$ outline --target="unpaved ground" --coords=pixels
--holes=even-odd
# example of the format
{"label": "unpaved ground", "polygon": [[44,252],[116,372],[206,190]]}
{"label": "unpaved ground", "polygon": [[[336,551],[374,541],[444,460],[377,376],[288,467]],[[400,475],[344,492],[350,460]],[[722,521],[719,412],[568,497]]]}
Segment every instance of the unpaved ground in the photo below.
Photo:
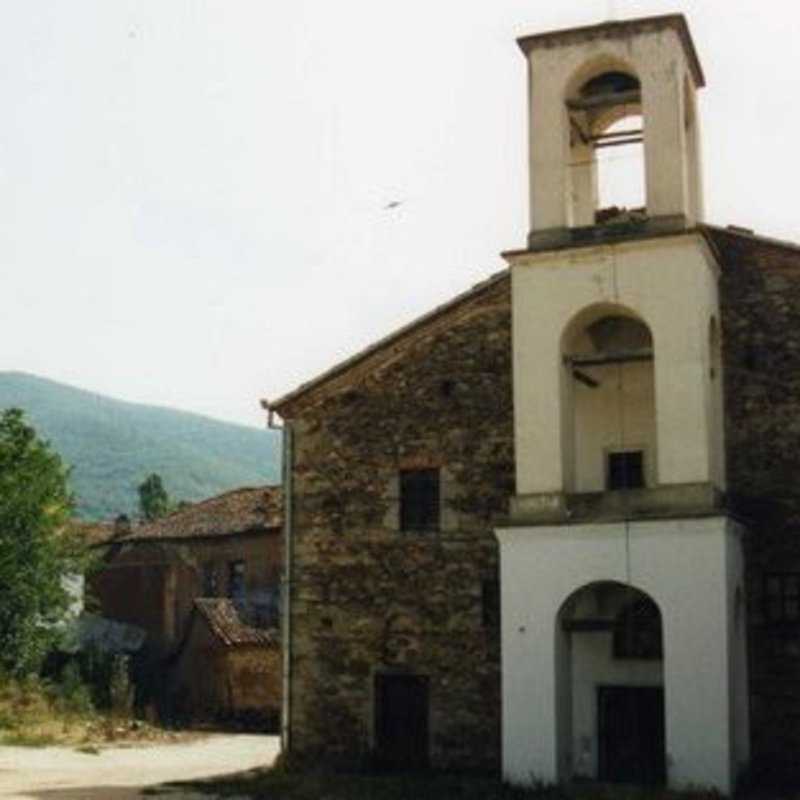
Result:
{"label": "unpaved ground", "polygon": [[[168,782],[217,776],[239,772],[271,764],[279,751],[279,740],[274,736],[243,734],[211,734],[197,741],[143,746],[102,748],[98,754],[82,753],[67,747],[28,748],[0,747],[0,798],[19,800],[131,800],[142,796],[140,790]],[[184,800],[198,795],[181,794],[171,790],[160,796],[167,800]]]}

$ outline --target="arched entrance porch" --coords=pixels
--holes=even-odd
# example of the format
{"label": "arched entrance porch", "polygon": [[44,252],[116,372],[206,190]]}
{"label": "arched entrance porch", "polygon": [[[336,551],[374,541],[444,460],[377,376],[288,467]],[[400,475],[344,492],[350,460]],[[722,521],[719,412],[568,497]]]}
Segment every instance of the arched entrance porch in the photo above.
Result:
{"label": "arched entrance porch", "polygon": [[559,609],[555,629],[558,666],[556,673],[558,703],[559,759],[567,779],[585,779],[646,785],[660,785],[666,782],[665,720],[662,617],[658,606],[650,596],[635,587],[612,581],[602,581],[585,585],[571,594]]}

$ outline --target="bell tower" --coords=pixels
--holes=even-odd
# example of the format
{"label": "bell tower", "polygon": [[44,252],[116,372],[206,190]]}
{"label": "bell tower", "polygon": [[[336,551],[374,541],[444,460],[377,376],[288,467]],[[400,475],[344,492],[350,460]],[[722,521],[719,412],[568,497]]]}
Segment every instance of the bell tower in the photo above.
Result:
{"label": "bell tower", "polygon": [[[645,208],[638,210],[638,220],[649,230],[681,230],[702,221],[703,209],[696,101],[696,93],[706,82],[684,17],[672,15],[522,37],[518,42],[529,65],[530,246],[568,240],[567,230],[595,225],[597,218],[597,154],[599,149],[642,142],[644,153]],[[611,133],[612,125],[624,119],[641,120],[641,126]]]}
{"label": "bell tower", "polygon": [[[714,507],[725,484],[717,263],[699,227],[702,199],[695,93],[705,80],[684,17],[670,15],[530,36],[520,40],[529,70],[531,226],[526,249],[504,254],[511,267],[513,291],[515,415],[517,466],[516,515],[525,517],[574,518],[583,494],[627,488],[639,490],[637,507],[652,511],[661,506]],[[624,144],[642,144],[646,207],[631,209],[598,209],[598,153]],[[603,503],[629,502],[631,496],[612,494]]]}
{"label": "bell tower", "polygon": [[[629,780],[615,750],[637,749],[634,762],[647,765],[648,778],[679,788],[694,784],[729,792],[749,757],[742,529],[724,510],[725,456],[718,262],[702,229],[703,204],[696,92],[705,85],[703,72],[684,16],[666,15],[533,35],[518,40],[529,70],[530,223],[526,248],[505,253],[511,274],[516,491],[506,524],[496,530],[501,561],[504,774],[510,781],[590,779]],[[598,175],[602,152],[633,145],[642,148],[644,207],[600,209]],[[621,745],[603,720],[621,716],[653,734]],[[623,644],[649,641],[648,651]]]}

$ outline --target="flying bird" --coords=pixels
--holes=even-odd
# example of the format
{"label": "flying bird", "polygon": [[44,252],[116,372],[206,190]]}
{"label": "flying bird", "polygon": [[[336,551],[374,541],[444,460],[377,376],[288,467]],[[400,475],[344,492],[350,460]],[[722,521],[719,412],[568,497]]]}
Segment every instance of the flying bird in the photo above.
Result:
{"label": "flying bird", "polygon": [[384,207],[385,210],[393,209],[398,207],[403,204],[404,201],[399,200],[395,200],[386,204]]}

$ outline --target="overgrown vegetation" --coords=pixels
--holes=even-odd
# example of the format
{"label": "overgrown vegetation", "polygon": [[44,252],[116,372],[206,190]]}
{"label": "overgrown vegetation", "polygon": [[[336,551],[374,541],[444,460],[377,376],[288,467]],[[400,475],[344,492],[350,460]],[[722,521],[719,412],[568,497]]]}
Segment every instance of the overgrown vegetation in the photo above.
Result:
{"label": "overgrown vegetation", "polygon": [[60,625],[72,601],[66,582],[70,575],[81,574],[85,566],[86,550],[78,536],[70,531],[72,500],[67,487],[67,472],[59,457],[25,420],[21,410],[10,409],[0,413],[0,670],[18,677],[36,673],[60,633]]}
{"label": "overgrown vegetation", "polygon": [[[181,737],[177,734],[168,732],[133,718],[127,701],[128,694],[124,682],[121,689],[113,664],[108,672],[112,677],[108,687],[90,685],[83,679],[78,661],[70,661],[58,680],[48,680],[37,677],[14,678],[0,675],[0,745],[28,746],[73,745],[85,752],[97,752],[97,746],[108,743],[136,741],[171,741]],[[93,696],[105,694],[117,704],[98,710],[93,700]]]}
{"label": "overgrown vegetation", "polygon": [[172,507],[169,496],[163,485],[161,477],[156,473],[151,473],[138,487],[140,513],[145,520],[150,521],[166,516],[170,511]]}

